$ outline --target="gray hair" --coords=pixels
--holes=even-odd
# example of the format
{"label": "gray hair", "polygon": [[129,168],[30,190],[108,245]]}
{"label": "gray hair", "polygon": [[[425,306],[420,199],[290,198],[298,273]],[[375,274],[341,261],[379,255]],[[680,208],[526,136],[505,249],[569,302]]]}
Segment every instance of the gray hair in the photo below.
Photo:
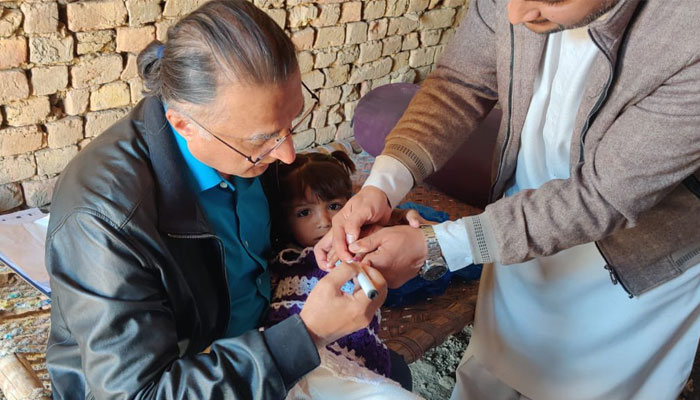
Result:
{"label": "gray hair", "polygon": [[295,47],[281,28],[265,13],[249,2],[242,0],[214,0],[199,7],[168,30],[166,43],[155,40],[140,53],[137,59],[139,74],[143,78],[146,94],[158,96],[167,102],[185,103],[204,105],[212,103],[216,97],[218,84],[224,77],[233,82],[240,82],[261,85],[285,82],[298,70]]}

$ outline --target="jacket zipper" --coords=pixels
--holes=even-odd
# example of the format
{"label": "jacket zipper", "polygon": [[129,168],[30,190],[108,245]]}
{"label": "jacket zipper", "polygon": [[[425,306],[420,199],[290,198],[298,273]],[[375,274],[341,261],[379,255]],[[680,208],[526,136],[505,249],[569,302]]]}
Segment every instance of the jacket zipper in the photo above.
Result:
{"label": "jacket zipper", "polygon": [[[511,48],[510,77],[509,82],[509,96],[508,119],[506,135],[501,151],[497,175],[491,188],[489,196],[489,202],[493,201],[495,187],[501,176],[505,153],[511,134],[513,87],[514,63],[514,32],[513,25],[510,26]],[[604,52],[599,44],[591,34],[592,40],[596,46],[606,57],[610,71],[607,83],[600,97],[587,117],[581,136],[580,162],[583,162],[584,155],[583,150],[584,140],[592,119],[597,112],[601,107],[607,96],[613,80],[613,63],[609,56]],[[604,255],[597,242],[595,242],[597,248],[606,263],[605,268],[609,272],[611,281],[615,285],[619,284],[628,295],[632,299],[634,296],[620,279],[617,272]]]}
{"label": "jacket zipper", "polygon": [[[604,55],[608,63],[609,73],[607,82],[594,106],[588,115],[581,133],[580,144],[579,163],[584,162],[584,147],[586,134],[588,133],[591,123],[607,98],[610,88],[612,85],[614,73],[614,66],[612,60],[608,54],[603,50],[601,46],[589,30],[588,34],[594,44]],[[634,296],[626,286],[620,277],[614,266],[611,264],[599,246],[598,242],[594,242],[598,251],[606,263],[604,267],[609,273],[613,285],[619,284],[628,295],[631,300]]]}
{"label": "jacket zipper", "polygon": [[512,111],[513,89],[514,63],[514,29],[512,23],[510,26],[511,52],[509,84],[508,107],[508,120],[507,124],[506,137],[502,146],[496,178],[493,183],[489,195],[489,203],[494,200],[494,193],[496,185],[501,176],[505,153],[511,134]]}
{"label": "jacket zipper", "polygon": [[[225,251],[223,246],[223,242],[220,238],[215,235],[211,234],[174,234],[168,233],[168,236],[177,239],[214,239],[216,240],[220,250],[222,271],[224,276],[224,280],[226,287],[225,294],[226,292],[226,303],[229,307],[228,314],[230,314],[230,296],[228,283],[228,279],[225,261]],[[227,323],[222,332],[221,337],[226,331],[228,326],[228,322],[230,318],[227,318]]]}
{"label": "jacket zipper", "polygon": [[610,263],[605,255],[600,248],[597,242],[594,242],[599,252],[605,261],[605,264],[604,268],[609,272],[611,281],[612,281],[613,285],[617,285],[619,283],[623,289],[628,295],[631,300],[634,296],[619,277],[618,273],[615,269]]}
{"label": "jacket zipper", "polygon": [[601,95],[588,115],[581,133],[579,163],[584,162],[584,147],[585,137],[590,127],[592,121],[604,102],[607,98],[613,80],[614,70],[613,62],[606,52],[602,48],[600,45],[589,31],[589,36],[597,48],[605,55],[609,68],[609,76],[606,84],[602,91]]}

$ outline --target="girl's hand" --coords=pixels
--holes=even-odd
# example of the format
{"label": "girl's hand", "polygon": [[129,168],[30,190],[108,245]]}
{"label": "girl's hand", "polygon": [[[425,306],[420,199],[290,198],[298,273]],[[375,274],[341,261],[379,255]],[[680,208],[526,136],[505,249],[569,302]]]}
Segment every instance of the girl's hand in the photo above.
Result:
{"label": "girl's hand", "polygon": [[354,255],[349,251],[347,246],[361,237],[361,231],[365,226],[374,224],[385,225],[391,217],[391,208],[386,194],[381,190],[372,186],[366,186],[346,203],[340,211],[334,215],[332,222],[332,229],[315,245],[314,249],[317,265],[322,269],[327,270],[333,267],[333,262],[328,257],[329,251],[334,250],[336,256],[345,261],[353,260]]}
{"label": "girl's hand", "polygon": [[416,210],[412,209],[403,210],[401,209],[393,209],[391,217],[388,226],[401,225],[409,225],[412,227],[417,228],[421,225],[433,225],[438,223],[436,222],[430,221],[423,218]]}

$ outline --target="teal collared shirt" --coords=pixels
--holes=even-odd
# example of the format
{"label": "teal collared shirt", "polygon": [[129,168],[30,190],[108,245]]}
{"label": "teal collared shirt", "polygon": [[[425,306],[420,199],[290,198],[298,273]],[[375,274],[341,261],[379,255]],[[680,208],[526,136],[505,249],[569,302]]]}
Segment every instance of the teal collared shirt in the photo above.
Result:
{"label": "teal collared shirt", "polygon": [[269,304],[270,294],[270,280],[266,258],[270,252],[270,215],[267,200],[259,178],[248,178],[234,177],[230,180],[222,178],[217,171],[198,160],[189,151],[186,140],[170,127],[193,178],[199,203],[214,234],[222,240],[225,251],[225,261],[231,308],[231,312],[226,337],[234,337],[259,326]]}

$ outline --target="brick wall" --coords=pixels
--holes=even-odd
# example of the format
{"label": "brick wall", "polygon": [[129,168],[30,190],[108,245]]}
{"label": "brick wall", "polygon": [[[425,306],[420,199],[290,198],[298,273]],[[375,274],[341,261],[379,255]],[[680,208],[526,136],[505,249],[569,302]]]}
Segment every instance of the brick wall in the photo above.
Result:
{"label": "brick wall", "polygon": [[[153,38],[164,40],[169,26],[201,4],[204,0],[58,0],[0,0],[0,170],[0,213],[18,208],[42,206],[49,202],[57,176],[65,166],[91,139],[124,115],[141,99],[143,87],[136,70],[136,56]],[[358,99],[374,87],[393,82],[420,82],[429,73],[466,9],[466,0],[371,0],[353,1],[255,0],[255,4],[264,10],[289,33],[299,52],[299,62],[304,81],[321,98],[321,105],[304,128],[295,138],[295,146],[299,149],[353,136],[350,123]]]}

